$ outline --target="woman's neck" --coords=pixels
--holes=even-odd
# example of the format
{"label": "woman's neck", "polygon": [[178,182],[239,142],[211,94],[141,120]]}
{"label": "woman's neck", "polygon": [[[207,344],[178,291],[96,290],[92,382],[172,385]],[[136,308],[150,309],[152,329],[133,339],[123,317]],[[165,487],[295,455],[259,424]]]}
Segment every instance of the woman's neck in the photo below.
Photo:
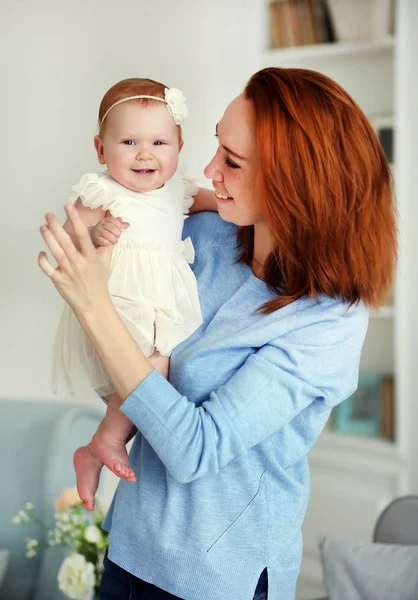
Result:
{"label": "woman's neck", "polygon": [[268,258],[273,248],[271,236],[269,231],[265,223],[261,223],[254,226],[254,241],[253,254],[252,269],[254,274],[262,280],[264,273]]}
{"label": "woman's neck", "polygon": [[261,223],[254,226],[254,240],[253,257],[257,262],[258,264],[265,265],[270,254],[273,248],[273,245],[270,233],[265,223]]}

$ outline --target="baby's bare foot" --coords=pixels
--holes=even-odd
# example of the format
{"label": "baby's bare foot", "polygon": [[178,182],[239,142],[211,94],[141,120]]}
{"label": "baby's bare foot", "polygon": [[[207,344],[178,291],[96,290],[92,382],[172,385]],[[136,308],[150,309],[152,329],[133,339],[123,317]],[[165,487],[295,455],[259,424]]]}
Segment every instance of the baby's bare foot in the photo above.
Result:
{"label": "baby's bare foot", "polygon": [[76,450],[74,457],[74,465],[76,473],[77,490],[85,506],[88,510],[93,510],[94,506],[94,497],[98,487],[100,473],[103,465],[107,466],[110,470],[118,476],[125,479],[130,482],[136,481],[135,473],[129,464],[129,461],[124,442],[113,439],[104,439],[108,436],[101,436],[100,428],[89,444]]}
{"label": "baby's bare foot", "polygon": [[77,449],[74,454],[73,461],[76,474],[76,483],[78,493],[85,507],[89,510],[93,510],[95,494],[98,487],[100,472],[103,466],[103,462],[97,457],[93,453],[89,445]]}
{"label": "baby's bare foot", "polygon": [[125,440],[119,440],[107,433],[106,429],[101,426],[93,437],[89,445],[93,454],[100,459],[102,463],[118,476],[134,482],[136,479],[135,473],[130,466],[125,444]]}

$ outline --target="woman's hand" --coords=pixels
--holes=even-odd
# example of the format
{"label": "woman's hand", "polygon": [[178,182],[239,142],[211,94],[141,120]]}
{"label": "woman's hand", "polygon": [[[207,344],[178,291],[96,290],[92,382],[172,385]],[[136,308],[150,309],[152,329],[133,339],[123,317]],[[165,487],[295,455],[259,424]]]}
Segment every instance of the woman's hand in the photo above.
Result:
{"label": "woman's hand", "polygon": [[94,248],[88,229],[82,222],[75,208],[68,203],[64,209],[73,227],[80,250],[77,249],[70,237],[60,224],[56,216],[52,213],[47,213],[45,217],[47,224],[41,226],[40,231],[52,255],[57,263],[56,269],[51,265],[45,252],[39,252],[38,263],[41,269],[51,280],[62,297],[72,308],[78,317],[93,311],[104,303],[110,301],[108,290],[109,269],[113,246]]}

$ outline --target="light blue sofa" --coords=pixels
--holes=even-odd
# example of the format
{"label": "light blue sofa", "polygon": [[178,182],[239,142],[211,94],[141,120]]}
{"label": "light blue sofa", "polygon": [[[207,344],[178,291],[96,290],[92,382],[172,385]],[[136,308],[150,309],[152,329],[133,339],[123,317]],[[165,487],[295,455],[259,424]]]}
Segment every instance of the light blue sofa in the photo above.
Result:
{"label": "light blue sofa", "polygon": [[59,592],[56,579],[59,566],[64,556],[63,549],[50,548],[31,559],[26,558],[25,537],[40,537],[40,529],[34,526],[28,527],[12,523],[12,517],[28,502],[32,502],[38,514],[42,515],[44,522],[51,526],[54,512],[54,502],[64,488],[73,487],[76,481],[71,460],[74,450],[88,441],[102,418],[99,400],[97,411],[68,403],[48,401],[0,399],[0,494],[1,500],[0,523],[0,547],[10,551],[7,569],[0,588],[0,600],[61,600],[65,597]]}

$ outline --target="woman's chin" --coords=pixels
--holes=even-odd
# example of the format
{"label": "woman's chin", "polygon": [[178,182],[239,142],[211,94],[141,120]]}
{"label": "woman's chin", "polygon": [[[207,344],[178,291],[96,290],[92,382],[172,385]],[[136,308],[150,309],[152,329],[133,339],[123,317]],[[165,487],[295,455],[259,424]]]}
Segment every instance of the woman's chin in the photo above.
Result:
{"label": "woman's chin", "polygon": [[240,220],[238,215],[234,211],[230,210],[223,210],[222,208],[218,207],[218,213],[219,215],[224,221],[232,223],[238,226],[241,226]]}
{"label": "woman's chin", "polygon": [[233,214],[234,210],[233,209],[235,205],[235,201],[233,200],[222,200],[217,198],[217,205],[219,213],[227,215],[228,214]]}

